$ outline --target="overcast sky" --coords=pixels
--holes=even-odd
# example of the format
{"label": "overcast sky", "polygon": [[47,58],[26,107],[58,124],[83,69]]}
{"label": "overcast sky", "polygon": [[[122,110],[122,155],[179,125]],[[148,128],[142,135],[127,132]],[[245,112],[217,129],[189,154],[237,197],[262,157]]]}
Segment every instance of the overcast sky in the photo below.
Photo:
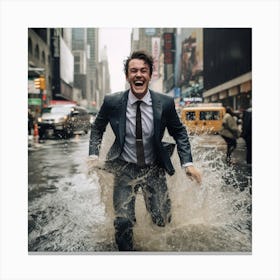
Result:
{"label": "overcast sky", "polygon": [[111,80],[111,88],[112,92],[121,91],[119,90],[124,90],[125,86],[125,76],[123,70],[123,62],[130,53],[130,44],[131,28],[99,28],[99,47],[100,51],[99,52],[101,57],[104,46],[107,46],[107,53],[109,65],[109,69]]}

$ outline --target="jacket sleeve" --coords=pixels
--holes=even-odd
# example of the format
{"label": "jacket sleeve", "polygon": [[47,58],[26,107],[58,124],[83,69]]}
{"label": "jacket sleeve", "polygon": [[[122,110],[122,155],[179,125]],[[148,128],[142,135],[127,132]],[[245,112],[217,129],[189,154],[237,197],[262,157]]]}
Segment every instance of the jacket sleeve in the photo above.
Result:
{"label": "jacket sleeve", "polygon": [[234,118],[233,117],[229,117],[231,118],[228,118],[228,126],[231,131],[237,131],[238,129],[237,124]]}
{"label": "jacket sleeve", "polygon": [[91,131],[89,143],[89,155],[99,155],[103,135],[106,129],[106,127],[109,121],[108,116],[108,107],[107,96],[105,96],[105,99],[95,120],[91,127]]}
{"label": "jacket sleeve", "polygon": [[186,128],[184,126],[179,119],[178,115],[175,109],[175,107],[174,100],[172,99],[169,106],[169,113],[167,117],[167,127],[169,134],[173,137],[176,142],[177,146],[177,150],[180,160],[181,165],[188,163],[193,161],[192,157],[191,148]]}
{"label": "jacket sleeve", "polygon": [[228,123],[228,128],[231,132],[233,134],[234,138],[238,138],[239,136],[239,131],[236,120],[235,121],[234,117],[230,116],[228,119],[227,125]]}
{"label": "jacket sleeve", "polygon": [[224,117],[221,130],[220,130],[219,134],[222,136],[227,137],[232,139],[234,138],[238,138],[239,136],[239,130],[237,124],[235,120],[231,115],[227,113]]}

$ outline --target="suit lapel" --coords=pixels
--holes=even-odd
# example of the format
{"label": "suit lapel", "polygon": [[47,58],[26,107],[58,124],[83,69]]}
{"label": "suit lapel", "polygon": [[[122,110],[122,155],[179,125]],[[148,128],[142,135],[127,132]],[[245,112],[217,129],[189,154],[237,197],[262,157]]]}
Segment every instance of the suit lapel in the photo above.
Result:
{"label": "suit lapel", "polygon": [[154,131],[155,139],[158,140],[160,139],[160,130],[162,111],[162,106],[161,101],[158,95],[154,93],[154,92],[150,90],[152,101],[153,112],[154,122]]}
{"label": "suit lapel", "polygon": [[119,114],[120,118],[119,119],[119,132],[120,146],[123,147],[125,138],[126,128],[126,110],[128,98],[128,92],[130,91],[125,91],[121,99],[119,106],[120,113]]}

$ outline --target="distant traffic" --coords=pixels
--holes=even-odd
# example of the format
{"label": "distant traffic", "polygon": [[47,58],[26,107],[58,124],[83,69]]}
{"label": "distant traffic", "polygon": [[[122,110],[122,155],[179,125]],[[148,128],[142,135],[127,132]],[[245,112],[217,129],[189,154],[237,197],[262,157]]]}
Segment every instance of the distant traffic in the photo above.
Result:
{"label": "distant traffic", "polygon": [[91,122],[93,121],[93,118],[85,108],[74,104],[62,104],[57,105],[53,105],[43,108],[41,117],[38,118],[39,139],[42,140],[53,137],[66,138],[72,137],[75,134],[80,134],[84,133],[87,134],[90,129]]}

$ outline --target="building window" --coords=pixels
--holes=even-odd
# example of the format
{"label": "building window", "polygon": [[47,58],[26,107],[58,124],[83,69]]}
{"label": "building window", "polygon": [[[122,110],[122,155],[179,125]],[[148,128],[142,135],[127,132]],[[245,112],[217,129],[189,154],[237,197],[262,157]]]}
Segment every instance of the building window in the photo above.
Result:
{"label": "building window", "polygon": [[33,52],[33,46],[31,38],[28,38],[28,50],[29,54],[33,55],[32,54]]}
{"label": "building window", "polygon": [[80,73],[80,65],[78,64],[74,64],[74,73]]}
{"label": "building window", "polygon": [[41,57],[41,61],[44,65],[46,62],[45,53],[46,52],[42,51]]}
{"label": "building window", "polygon": [[39,48],[38,43],[35,48],[35,58],[39,59]]}

